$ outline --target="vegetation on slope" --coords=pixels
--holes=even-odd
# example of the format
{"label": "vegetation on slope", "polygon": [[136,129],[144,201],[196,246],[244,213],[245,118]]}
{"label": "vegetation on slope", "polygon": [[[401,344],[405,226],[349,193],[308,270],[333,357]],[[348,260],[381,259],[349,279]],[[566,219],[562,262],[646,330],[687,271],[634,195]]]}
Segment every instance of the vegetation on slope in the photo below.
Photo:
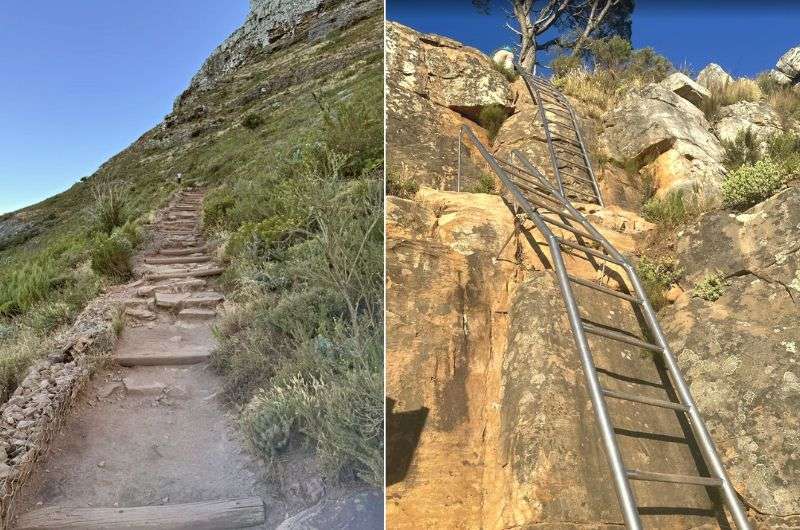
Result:
{"label": "vegetation on slope", "polygon": [[[69,190],[21,212],[40,234],[0,252],[0,299],[5,309],[0,324],[0,391],[9,392],[32,361],[49,351],[54,327],[69,323],[79,310],[107,284],[126,278],[125,256],[134,246],[138,231],[123,223],[108,230],[86,229],[86,219],[95,209],[95,192],[100,184],[124,190],[124,221],[147,219],[176,189],[175,175],[182,172],[185,182],[210,189],[205,209],[206,228],[222,243],[229,270],[224,279],[234,304],[219,328],[220,346],[213,360],[227,380],[227,396],[246,407],[243,422],[255,446],[267,457],[295,447],[315,447],[324,471],[332,478],[357,477],[378,485],[382,471],[382,167],[382,17],[378,14],[315,43],[299,42],[268,53],[251,52],[246,63],[205,91],[193,87],[180,97],[173,112],[160,124]],[[293,404],[291,425],[276,423],[283,404]],[[261,434],[275,425],[286,439],[285,445]]]}

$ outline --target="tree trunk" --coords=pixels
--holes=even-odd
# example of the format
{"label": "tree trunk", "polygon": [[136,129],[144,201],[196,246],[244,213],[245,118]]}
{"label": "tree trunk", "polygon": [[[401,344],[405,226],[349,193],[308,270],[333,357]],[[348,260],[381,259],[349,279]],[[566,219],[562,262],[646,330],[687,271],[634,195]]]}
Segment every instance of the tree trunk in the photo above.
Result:
{"label": "tree trunk", "polygon": [[536,33],[530,18],[530,4],[527,2],[514,2],[514,15],[519,26],[520,50],[519,62],[523,69],[528,72],[532,72],[535,65],[536,57]]}

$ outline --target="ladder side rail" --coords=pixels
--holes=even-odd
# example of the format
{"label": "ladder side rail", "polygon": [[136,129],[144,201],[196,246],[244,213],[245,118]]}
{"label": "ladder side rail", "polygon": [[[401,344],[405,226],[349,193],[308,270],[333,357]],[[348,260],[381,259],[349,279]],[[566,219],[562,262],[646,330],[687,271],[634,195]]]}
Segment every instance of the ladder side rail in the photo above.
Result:
{"label": "ladder side rail", "polygon": [[558,240],[518,188],[512,182],[501,167],[465,124],[462,129],[494,171],[514,199],[531,219],[547,240],[562,296],[565,302],[570,323],[579,353],[580,360],[586,379],[588,392],[597,418],[602,440],[610,466],[624,521],[627,527],[632,530],[643,530],[635,499],[622,458],[597,372],[586,336],[584,332],[578,306],[571,287]]}
{"label": "ladder side rail", "polygon": [[571,115],[574,127],[586,166],[589,172],[596,198],[600,206],[603,207],[604,203],[591,162],[588,156],[577,119],[573,109],[567,102],[565,105]]}
{"label": "ladder side rail", "polygon": [[540,118],[542,123],[545,134],[548,149],[557,184],[562,193],[564,192],[562,180],[558,165],[558,159],[553,144],[550,132],[549,124],[539,90],[530,80],[528,76],[530,75],[518,66],[515,66],[531,92],[535,95]]}
{"label": "ladder side rail", "polygon": [[[567,210],[580,221],[585,230],[596,238],[608,253],[623,263],[623,267],[631,281],[635,293],[641,301],[643,313],[656,342],[663,350],[662,354],[682,404],[689,407],[688,415],[691,421],[692,429],[698,441],[707,463],[716,477],[721,480],[724,497],[738,530],[751,530],[752,528],[747,518],[746,513],[733,487],[722,463],[715,445],[707,429],[666,338],[640,279],[632,263],[624,256],[563,196],[558,196]],[[511,155],[516,156],[528,170],[542,180],[543,176],[521,152],[514,150]]]}

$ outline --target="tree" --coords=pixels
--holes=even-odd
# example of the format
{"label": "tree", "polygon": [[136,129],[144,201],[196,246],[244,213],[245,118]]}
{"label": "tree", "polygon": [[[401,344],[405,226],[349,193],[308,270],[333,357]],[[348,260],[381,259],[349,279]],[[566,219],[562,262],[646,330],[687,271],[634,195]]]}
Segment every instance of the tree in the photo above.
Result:
{"label": "tree", "polygon": [[[536,63],[537,52],[555,46],[571,49],[574,56],[580,54],[584,49],[588,39],[621,34],[630,39],[630,17],[634,4],[634,0],[506,0],[510,5],[511,10],[506,10],[507,17],[506,26],[519,37],[519,62],[526,71],[532,71]],[[538,37],[557,25],[563,30],[561,34],[545,42],[539,42]],[[482,12],[488,14],[493,0],[472,0],[473,5]]]}

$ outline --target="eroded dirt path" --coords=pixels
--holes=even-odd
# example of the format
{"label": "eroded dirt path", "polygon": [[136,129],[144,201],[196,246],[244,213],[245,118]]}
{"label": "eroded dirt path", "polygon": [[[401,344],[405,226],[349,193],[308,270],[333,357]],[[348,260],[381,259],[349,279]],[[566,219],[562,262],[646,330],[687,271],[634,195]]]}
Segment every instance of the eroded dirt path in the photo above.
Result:
{"label": "eroded dirt path", "polygon": [[[287,514],[264,479],[260,462],[247,451],[231,415],[217,397],[221,382],[206,364],[215,343],[211,326],[223,296],[214,289],[215,277],[221,273],[199,232],[199,217],[202,193],[188,190],[176,196],[168,208],[160,212],[154,224],[152,248],[135,265],[140,280],[132,284],[126,306],[127,322],[114,354],[114,363],[111,369],[94,377],[21,498],[17,514],[56,506],[117,508],[177,504],[235,498],[258,497],[264,501],[266,517],[262,528],[274,528]],[[22,527],[26,517],[17,518]]]}

